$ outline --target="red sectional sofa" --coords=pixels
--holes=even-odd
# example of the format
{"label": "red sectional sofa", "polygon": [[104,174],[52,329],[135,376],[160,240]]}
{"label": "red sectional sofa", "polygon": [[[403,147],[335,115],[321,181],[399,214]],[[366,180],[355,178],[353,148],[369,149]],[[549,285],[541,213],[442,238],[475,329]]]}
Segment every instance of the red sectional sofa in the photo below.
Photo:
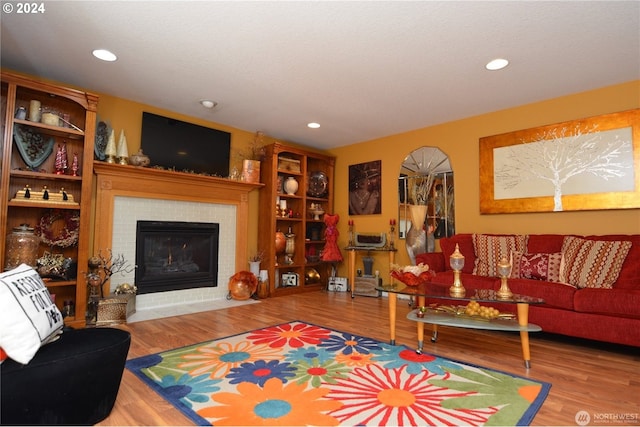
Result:
{"label": "red sectional sofa", "polygon": [[[611,235],[597,236],[572,236],[587,240],[632,242],[617,278],[610,288],[582,288],[559,282],[521,278],[509,278],[508,283],[512,292],[542,298],[546,301],[541,305],[531,305],[529,311],[529,322],[539,325],[546,332],[600,341],[640,347],[640,235]],[[435,274],[433,282],[445,286],[450,286],[453,282],[453,273],[449,265],[449,256],[455,251],[456,243],[461,253],[465,256],[465,265],[460,277],[465,288],[496,289],[500,288],[500,278],[473,274],[476,257],[473,234],[458,234],[451,237],[440,239],[441,252],[425,253],[416,255],[416,263],[426,263]],[[525,253],[560,253],[566,236],[554,234],[527,235]],[[515,311],[515,307],[500,303],[500,311]]]}

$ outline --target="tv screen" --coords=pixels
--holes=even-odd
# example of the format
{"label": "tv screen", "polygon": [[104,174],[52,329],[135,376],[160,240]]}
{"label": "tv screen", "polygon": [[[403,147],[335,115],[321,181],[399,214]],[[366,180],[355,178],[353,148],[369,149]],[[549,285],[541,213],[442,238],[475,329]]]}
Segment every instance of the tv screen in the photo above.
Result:
{"label": "tv screen", "polygon": [[229,176],[230,149],[231,137],[230,133],[169,118],[146,112],[143,112],[142,123],[141,146],[144,153],[149,156],[151,165],[181,171],[225,177]]}

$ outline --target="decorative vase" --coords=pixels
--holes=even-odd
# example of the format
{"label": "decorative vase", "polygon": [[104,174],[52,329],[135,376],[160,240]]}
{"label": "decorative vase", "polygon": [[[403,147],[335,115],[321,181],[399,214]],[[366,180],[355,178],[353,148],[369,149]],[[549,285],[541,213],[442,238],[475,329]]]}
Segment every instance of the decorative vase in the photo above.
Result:
{"label": "decorative vase", "polygon": [[253,183],[260,183],[260,160],[252,160],[244,159],[243,162],[242,175],[242,180],[246,182]]}
{"label": "decorative vase", "polygon": [[284,233],[280,231],[276,231],[275,236],[275,248],[276,254],[282,254],[284,251],[286,247],[286,237]]}
{"label": "decorative vase", "polygon": [[229,297],[238,300],[246,300],[250,298],[256,290],[258,285],[258,278],[251,273],[246,271],[240,271],[231,277],[228,284],[229,292]]}
{"label": "decorative vase", "polygon": [[255,275],[257,277],[259,276],[260,268],[260,261],[250,261],[249,263],[250,267],[249,271]]}
{"label": "decorative vase", "polygon": [[409,205],[409,211],[411,222],[411,227],[407,233],[406,244],[407,251],[413,265],[415,265],[415,255],[426,252],[426,246],[427,236],[424,227],[424,223],[427,212],[427,205]]}
{"label": "decorative vase", "polygon": [[12,233],[6,237],[6,243],[5,270],[11,270],[23,263],[35,268],[37,263],[38,251],[40,240],[34,233],[34,229],[25,223],[17,227],[14,227]]}
{"label": "decorative vase", "polygon": [[289,227],[289,231],[286,235],[285,254],[285,264],[290,265],[294,263],[293,259],[295,251],[295,235],[292,231],[291,227]]}
{"label": "decorative vase", "polygon": [[258,291],[257,289],[258,298],[265,299],[269,297],[269,293],[268,270],[260,270],[258,280]]}
{"label": "decorative vase", "polygon": [[129,164],[136,166],[140,166],[145,167],[149,165],[150,163],[150,157],[144,154],[142,149],[139,149],[137,153],[130,156],[129,160]]}
{"label": "decorative vase", "polygon": [[284,189],[286,193],[290,195],[294,195],[297,192],[299,185],[297,181],[294,177],[288,177],[286,181],[284,183]]}

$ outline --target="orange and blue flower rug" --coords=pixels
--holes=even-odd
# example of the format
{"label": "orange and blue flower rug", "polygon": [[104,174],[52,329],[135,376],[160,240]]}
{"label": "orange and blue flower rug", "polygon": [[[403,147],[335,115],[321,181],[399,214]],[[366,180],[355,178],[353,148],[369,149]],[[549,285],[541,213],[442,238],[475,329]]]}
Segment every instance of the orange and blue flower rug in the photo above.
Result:
{"label": "orange and blue flower rug", "polygon": [[294,426],[310,425],[327,426],[507,425],[529,425],[549,393],[550,384],[425,353],[419,354],[406,346],[390,345],[373,339],[299,321],[295,321],[129,360],[126,367],[198,425],[233,426],[279,425]]}

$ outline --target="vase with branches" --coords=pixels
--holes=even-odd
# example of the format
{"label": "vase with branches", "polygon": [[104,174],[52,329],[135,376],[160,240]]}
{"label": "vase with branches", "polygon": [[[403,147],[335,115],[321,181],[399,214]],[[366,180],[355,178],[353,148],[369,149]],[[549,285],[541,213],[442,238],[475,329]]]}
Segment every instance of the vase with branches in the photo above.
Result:
{"label": "vase with branches", "polygon": [[410,202],[408,209],[411,226],[407,232],[406,241],[406,245],[409,256],[413,264],[415,264],[415,254],[427,252],[429,239],[433,237],[432,235],[433,231],[432,227],[425,228],[425,222],[427,214],[429,197],[434,179],[434,173],[429,173],[422,175],[417,175],[409,178],[409,190]]}
{"label": "vase with branches", "polygon": [[104,298],[104,287],[113,275],[119,273],[123,274],[132,272],[134,267],[129,264],[122,254],[114,256],[110,248],[105,255],[100,249],[99,254],[89,258],[88,263],[88,270],[85,274],[89,291],[89,298],[87,312],[87,320],[90,324],[96,321],[98,303],[100,298]]}
{"label": "vase with branches", "polygon": [[239,154],[242,160],[242,172],[241,176],[242,180],[249,182],[260,182],[260,162],[265,158],[264,135],[263,131],[257,131],[248,146],[246,150],[240,152]]}
{"label": "vase with branches", "polygon": [[263,261],[264,257],[264,251],[260,250],[261,251],[258,251],[253,255],[249,257],[249,261],[250,271],[251,272],[257,277],[259,276],[260,267],[260,263]]}

